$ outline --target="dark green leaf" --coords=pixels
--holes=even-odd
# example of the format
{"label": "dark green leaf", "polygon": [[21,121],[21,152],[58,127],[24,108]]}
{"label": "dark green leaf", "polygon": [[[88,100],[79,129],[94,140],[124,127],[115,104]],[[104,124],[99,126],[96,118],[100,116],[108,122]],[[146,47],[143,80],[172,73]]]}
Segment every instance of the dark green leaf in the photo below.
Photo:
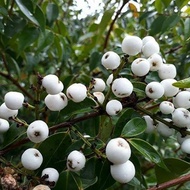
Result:
{"label": "dark green leaf", "polygon": [[3,7],[0,7],[0,15],[7,16],[8,14],[7,10]]}
{"label": "dark green leaf", "polygon": [[187,162],[179,159],[173,158],[168,158],[164,159],[164,162],[168,169],[169,170],[166,170],[158,166],[155,167],[155,170],[158,184],[159,183],[163,183],[165,182],[176,178],[183,174],[184,174],[189,171],[190,167],[190,164]]}
{"label": "dark green leaf", "polygon": [[165,7],[166,8],[169,6],[172,0],[161,0]]}
{"label": "dark green leaf", "polygon": [[190,18],[186,18],[184,24],[184,32],[185,40],[187,40],[190,36]]}
{"label": "dark green leaf", "polygon": [[160,33],[162,28],[163,22],[165,21],[166,17],[167,16],[161,15],[157,17],[154,21],[151,26],[150,35],[154,35],[153,36],[156,34]]}
{"label": "dark green leaf", "polygon": [[99,64],[100,66],[102,54],[99,52],[96,51],[92,53],[90,57],[90,69],[91,71],[97,67]]}
{"label": "dark green leaf", "polygon": [[49,3],[46,8],[46,13],[48,22],[50,26],[53,24],[53,23],[57,18],[59,14],[59,10],[58,6],[54,3]]}
{"label": "dark green leaf", "polygon": [[146,123],[144,119],[139,117],[135,117],[137,118],[133,118],[128,122],[127,122],[122,131],[121,136],[124,137],[131,137],[136,136],[144,132],[146,128]]}
{"label": "dark green leaf", "polygon": [[146,158],[152,162],[160,166],[161,167],[165,168],[165,166],[160,154],[147,142],[141,139],[137,138],[131,138],[133,139],[128,139],[129,143],[136,149],[138,150],[140,154],[141,154]]}
{"label": "dark green leaf", "polygon": [[180,80],[174,83],[173,82],[173,86],[180,88],[190,88],[190,78],[185,78],[187,79]]}
{"label": "dark green leaf", "polygon": [[175,0],[175,2],[179,9],[183,8],[183,6],[187,5],[189,1],[190,0]]}

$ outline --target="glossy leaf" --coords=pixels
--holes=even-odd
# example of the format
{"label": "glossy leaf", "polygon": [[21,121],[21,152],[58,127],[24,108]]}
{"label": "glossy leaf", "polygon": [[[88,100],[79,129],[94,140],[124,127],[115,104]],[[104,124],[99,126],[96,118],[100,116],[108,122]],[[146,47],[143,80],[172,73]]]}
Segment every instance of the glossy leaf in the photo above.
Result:
{"label": "glossy leaf", "polygon": [[158,183],[163,183],[170,180],[174,179],[188,172],[190,168],[190,164],[187,162],[183,160],[174,158],[167,158],[163,160],[165,161],[164,162],[168,169],[169,170],[166,170],[158,166],[156,166],[155,170]]}
{"label": "glossy leaf", "polygon": [[135,117],[137,118],[133,118],[128,122],[127,122],[122,131],[121,136],[127,138],[127,137],[131,137],[136,136],[144,132],[146,128],[146,123],[144,119],[143,118]]}
{"label": "glossy leaf", "polygon": [[46,13],[48,22],[50,26],[53,24],[53,23],[57,18],[59,14],[59,10],[58,6],[54,3],[49,3],[46,8]]}
{"label": "glossy leaf", "polygon": [[184,24],[184,31],[185,39],[187,40],[190,36],[190,18],[186,18]]}
{"label": "glossy leaf", "polygon": [[190,78],[185,78],[187,79],[180,80],[174,83],[173,82],[173,86],[181,88],[190,88]]}
{"label": "glossy leaf", "polygon": [[154,36],[155,35],[161,32],[163,23],[165,21],[166,17],[167,16],[161,15],[157,17],[154,21],[151,26],[150,34]]}

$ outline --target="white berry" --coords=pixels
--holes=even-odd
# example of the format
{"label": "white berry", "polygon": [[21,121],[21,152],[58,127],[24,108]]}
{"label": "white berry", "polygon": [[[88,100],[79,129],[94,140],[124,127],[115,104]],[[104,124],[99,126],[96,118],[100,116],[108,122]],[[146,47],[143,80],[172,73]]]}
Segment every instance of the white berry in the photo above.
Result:
{"label": "white berry", "polygon": [[7,132],[10,127],[9,122],[7,120],[0,118],[0,132],[1,134]]}
{"label": "white berry", "polygon": [[18,92],[11,91],[7,93],[6,93],[4,97],[4,99],[5,103],[8,108],[13,110],[17,110],[21,108],[24,102],[24,95],[22,93]]}
{"label": "white berry", "polygon": [[190,108],[190,92],[188,91],[182,91],[178,93],[175,97],[175,103],[177,106],[178,107],[182,107],[188,109]]}
{"label": "white berry", "polygon": [[142,50],[142,52],[145,57],[149,57],[155,53],[159,53],[160,52],[160,48],[158,43],[156,41],[152,40],[149,41],[144,44],[146,45],[143,45]]}
{"label": "white berry", "polygon": [[162,85],[158,82],[154,81],[155,82],[151,82],[148,84],[147,85],[145,89],[145,92],[148,97],[152,99],[157,99],[161,98],[164,94],[164,89]]}
{"label": "white berry", "polygon": [[120,64],[121,60],[118,54],[112,51],[107,51],[109,52],[106,52],[103,56],[101,60],[102,65],[107,69],[113,70],[117,68]]}
{"label": "white berry", "polygon": [[108,115],[112,116],[116,115],[120,112],[121,112],[123,107],[122,106],[121,102],[117,100],[110,100],[106,105],[106,111]]}
{"label": "white berry", "polygon": [[174,110],[175,109],[173,103],[168,101],[164,101],[160,103],[159,107],[160,111],[164,114],[171,114]]}
{"label": "white berry", "polygon": [[141,77],[147,75],[150,70],[150,63],[147,59],[143,58],[138,58],[134,60],[131,65],[131,71],[132,71],[134,75]]}
{"label": "white berry", "polygon": [[87,90],[86,86],[80,83],[75,83],[71,85],[67,88],[66,93],[68,98],[75,102],[82,102],[87,96]]}
{"label": "white berry", "polygon": [[43,169],[41,176],[43,178],[44,176],[45,181],[52,182],[56,183],[57,182],[59,177],[59,172],[54,168],[49,168],[51,167]]}
{"label": "white berry", "polygon": [[142,40],[144,46],[148,41],[156,41],[154,37],[152,36],[145,36]]}
{"label": "white berry", "polygon": [[135,174],[135,168],[133,163],[129,160],[128,161],[122,164],[112,165],[111,166],[111,174],[112,176],[117,182],[122,183],[127,183],[129,182],[134,178]]}
{"label": "white berry", "polygon": [[105,90],[106,85],[104,81],[102,80],[104,79],[98,78],[93,78],[91,81],[92,87],[93,88],[91,88],[93,92],[101,92]]}
{"label": "white berry", "polygon": [[133,36],[127,35],[123,40],[121,46],[123,52],[131,56],[137,55],[137,54],[141,52],[142,44],[142,40],[137,36]]}
{"label": "white berry", "polygon": [[68,155],[67,160],[67,169],[71,171],[79,171],[83,168],[84,168],[86,160],[86,159],[83,153],[79,151],[75,150],[73,151]]}
{"label": "white berry", "polygon": [[42,80],[42,86],[47,90],[45,91],[49,94],[53,94],[52,95],[60,93],[63,90],[64,86],[63,84],[56,75],[50,74],[48,75],[46,75]]}
{"label": "white berry", "polygon": [[154,132],[154,131],[156,127],[154,124],[154,122],[152,118],[148,115],[144,115],[143,118],[145,119],[146,125],[147,126],[145,132],[146,133],[150,133]]}
{"label": "white berry", "polygon": [[31,190],[52,190],[46,185],[41,184],[36,186]]}
{"label": "white berry", "polygon": [[53,95],[49,94],[46,96],[44,102],[45,100],[45,103],[49,110],[54,111],[59,111],[66,107],[68,103],[68,101],[67,97],[64,93],[61,93]]}
{"label": "white berry", "polygon": [[131,149],[128,142],[124,139],[119,137],[117,138],[112,139],[107,143],[106,150],[106,155],[108,160],[114,164],[122,164],[124,163],[130,158],[131,154]]}
{"label": "white berry", "polygon": [[150,71],[157,71],[162,67],[163,63],[162,57],[157,53],[155,53],[149,57],[148,60],[150,64]]}
{"label": "white berry", "polygon": [[133,90],[133,86],[131,82],[126,78],[118,78],[114,80],[112,84],[112,91],[114,94],[116,96],[120,98],[122,98],[130,96]]}
{"label": "white berry", "polygon": [[113,81],[113,74],[110,74],[107,79],[106,82],[107,86],[110,86]]}
{"label": "white berry", "polygon": [[29,149],[25,150],[21,157],[21,162],[24,167],[25,168],[29,170],[34,170],[38,169],[41,165],[43,161],[43,159],[42,155],[37,149],[33,148],[27,148]]}
{"label": "white berry", "polygon": [[182,135],[179,131],[177,134],[177,140],[179,144],[182,144],[184,141],[185,140],[189,138],[190,140],[190,135],[182,136]]}
{"label": "white berry", "polygon": [[160,82],[164,88],[164,96],[168,97],[172,97],[176,95],[179,91],[179,88],[174,86],[173,87],[173,83],[177,82],[176,81],[175,79],[165,79]]}
{"label": "white berry", "polygon": [[37,120],[33,122],[28,126],[27,131],[27,135],[30,140],[35,143],[39,143],[43,141],[48,137],[49,133],[49,129],[47,125],[44,121],[40,120]]}
{"label": "white berry", "polygon": [[162,80],[171,78],[171,79],[175,78],[177,73],[175,65],[171,64],[161,64],[163,65],[159,68],[158,73],[159,78],[162,79]]}
{"label": "white berry", "polygon": [[8,108],[4,102],[0,107],[0,118],[6,119],[7,120],[11,117],[16,117],[18,113],[18,110],[13,110]]}
{"label": "white berry", "polygon": [[186,139],[185,139],[181,145],[181,150],[186,153],[189,154],[190,154],[190,138]]}
{"label": "white berry", "polygon": [[105,97],[103,93],[101,92],[93,92],[93,95],[97,100],[100,104],[104,104],[103,103],[105,99]]}

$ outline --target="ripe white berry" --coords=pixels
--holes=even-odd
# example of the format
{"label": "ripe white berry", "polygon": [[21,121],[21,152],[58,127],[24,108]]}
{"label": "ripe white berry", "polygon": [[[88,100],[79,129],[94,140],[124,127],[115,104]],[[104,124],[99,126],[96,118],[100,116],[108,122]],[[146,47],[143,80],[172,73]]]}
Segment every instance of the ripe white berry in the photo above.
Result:
{"label": "ripe white berry", "polygon": [[16,117],[18,113],[18,110],[13,110],[8,108],[4,102],[0,107],[0,118],[6,119],[7,120],[11,117]]}
{"label": "ripe white berry", "polygon": [[110,74],[106,81],[107,86],[110,86],[113,81],[113,74]]}
{"label": "ripe white berry", "polygon": [[7,120],[0,118],[0,132],[1,134],[6,132],[6,130],[7,132],[10,127],[9,122]]}
{"label": "ripe white berry", "polygon": [[111,139],[108,143],[106,147],[106,155],[108,160],[114,164],[122,164],[126,162],[130,158],[131,154],[131,149],[128,142],[124,139],[119,137],[117,138]]}
{"label": "ripe white berry", "polygon": [[171,79],[175,78],[177,73],[175,65],[171,64],[161,64],[163,65],[159,68],[158,72],[159,78],[163,80],[163,79],[167,79],[171,78]]}
{"label": "ripe white berry", "polygon": [[130,96],[130,94],[131,94],[133,90],[133,86],[131,82],[126,78],[118,78],[114,80],[112,84],[112,91],[114,94],[116,96],[120,98],[122,98]]}
{"label": "ripe white berry", "polygon": [[148,97],[152,99],[157,99],[161,98],[164,94],[164,90],[163,86],[158,82],[155,81],[151,82],[148,84],[147,85],[145,89],[145,92]]}
{"label": "ripe white berry", "polygon": [[134,178],[135,174],[135,168],[133,163],[129,160],[122,164],[112,165],[111,166],[111,174],[112,176],[117,182],[122,183],[127,183],[129,182]]}
{"label": "ripe white berry", "polygon": [[142,45],[142,41],[138,36],[134,36],[128,35],[123,39],[121,46],[123,52],[131,56],[137,55],[137,54],[141,52]]}
{"label": "ripe white berry", "polygon": [[28,148],[28,149],[24,151],[21,157],[21,162],[24,167],[25,168],[29,170],[34,170],[38,169],[41,165],[43,161],[43,159],[42,155],[37,149],[33,148]]}
{"label": "ripe white berry", "polygon": [[58,93],[60,94],[53,95],[49,94],[46,96],[44,102],[45,100],[45,103],[49,110],[54,111],[59,111],[66,107],[68,103],[68,100],[65,94],[63,93]]}
{"label": "ripe white berry", "polygon": [[177,140],[179,144],[182,144],[184,141],[185,140],[189,138],[190,140],[190,135],[182,136],[180,132],[178,132],[177,135]]}
{"label": "ripe white berry", "polygon": [[56,183],[57,182],[59,177],[59,172],[54,168],[49,168],[51,167],[43,169],[41,176],[43,178],[44,176],[45,181],[51,182],[55,182]]}
{"label": "ripe white berry", "polygon": [[46,185],[41,184],[36,186],[31,190],[52,190]]}
{"label": "ripe white berry", "polygon": [[145,36],[142,40],[144,46],[148,41],[156,41],[154,37],[150,36]]}
{"label": "ripe white berry", "polygon": [[71,85],[67,88],[66,93],[68,98],[75,102],[80,102],[84,100],[87,96],[87,90],[86,86],[80,83],[75,83]]}
{"label": "ripe white berry", "polygon": [[179,88],[174,86],[173,87],[173,83],[177,82],[176,81],[175,79],[165,79],[160,82],[164,88],[164,96],[168,97],[172,97],[176,95],[179,91]]}
{"label": "ripe white berry", "polygon": [[101,92],[105,90],[106,85],[104,81],[102,80],[104,79],[98,78],[93,78],[91,81],[92,87],[93,88],[91,88],[93,92]]}
{"label": "ripe white berry", "polygon": [[155,53],[151,55],[148,59],[148,60],[150,64],[150,71],[157,71],[161,68],[163,64],[163,60],[161,56],[157,53]]}
{"label": "ripe white berry", "polygon": [[64,88],[63,84],[56,75],[50,74],[48,75],[46,75],[42,80],[42,86],[47,90],[45,91],[49,94],[53,94],[52,95],[60,93],[63,89]]}
{"label": "ripe white berry", "polygon": [[190,108],[190,91],[182,91],[178,93],[175,97],[175,105],[177,105],[177,107],[182,107],[188,109]]}
{"label": "ripe white berry", "polygon": [[106,105],[106,111],[108,115],[112,116],[117,115],[121,110],[122,112],[122,105],[120,101],[116,100],[110,100]]}
{"label": "ripe white berry", "polygon": [[4,100],[6,105],[9,109],[16,110],[20,109],[22,107],[24,100],[24,95],[22,93],[18,92],[11,91],[7,93],[6,93],[4,97]]}
{"label": "ripe white berry", "polygon": [[179,127],[185,127],[189,126],[190,120],[190,113],[187,109],[183,108],[176,108],[172,114],[172,119],[175,125]]}
{"label": "ripe white berry", "polygon": [[186,139],[185,139],[181,145],[181,150],[186,153],[189,154],[190,154],[190,138]]}
{"label": "ripe white berry", "polygon": [[49,129],[47,125],[44,121],[40,120],[37,120],[33,122],[28,126],[27,131],[27,135],[30,140],[35,143],[39,143],[43,141],[48,137],[49,133]]}
{"label": "ripe white berry", "polygon": [[159,107],[160,111],[164,114],[171,114],[174,110],[175,109],[173,103],[168,101],[164,101],[160,103]]}
{"label": "ripe white berry", "polygon": [[[176,131],[172,128],[169,128],[168,126],[163,123],[159,121],[158,120],[157,129],[158,133],[164,137],[168,137],[174,134],[175,132]],[[166,118],[164,120],[169,122],[173,121],[171,119],[167,118]]]}
{"label": "ripe white berry", "polygon": [[150,63],[147,59],[143,58],[138,58],[134,60],[131,65],[131,69],[134,75],[139,76],[139,77],[147,75],[150,70]]}
{"label": "ripe white berry", "polygon": [[156,126],[155,127],[154,122],[152,118],[148,115],[144,115],[143,117],[145,120],[147,126],[145,132],[146,133],[151,133],[155,130]]}
{"label": "ripe white berry", "polygon": [[103,56],[101,60],[102,65],[107,69],[109,69],[113,70],[117,68],[120,64],[121,60],[118,54],[112,51],[107,51],[109,52],[106,52]]}
{"label": "ripe white berry", "polygon": [[100,104],[103,104],[105,97],[103,93],[101,92],[94,92],[93,94],[94,96]]}
{"label": "ripe white berry", "polygon": [[67,160],[67,169],[71,171],[79,171],[83,168],[84,168],[86,160],[86,159],[83,153],[79,151],[75,150],[73,151],[68,155]]}
{"label": "ripe white berry", "polygon": [[146,45],[143,45],[142,50],[142,52],[145,57],[149,57],[155,53],[159,53],[160,52],[160,48],[158,43],[156,41],[152,40],[149,41],[144,44]]}

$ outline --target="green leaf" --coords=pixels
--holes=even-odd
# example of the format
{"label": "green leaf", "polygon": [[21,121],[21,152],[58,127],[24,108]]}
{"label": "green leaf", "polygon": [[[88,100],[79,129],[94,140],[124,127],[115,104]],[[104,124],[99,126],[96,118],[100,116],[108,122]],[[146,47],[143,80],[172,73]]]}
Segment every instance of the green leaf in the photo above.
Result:
{"label": "green leaf", "polygon": [[186,18],[184,24],[184,32],[185,40],[187,40],[190,36],[190,18]]}
{"label": "green leaf", "polygon": [[153,36],[161,32],[162,27],[164,20],[165,22],[166,16],[162,15],[161,15],[157,17],[153,22],[151,26],[150,35],[154,35]]}
{"label": "green leaf", "polygon": [[180,16],[178,14],[174,14],[170,16],[166,18],[167,19],[163,22],[162,29],[161,31],[164,32],[175,26],[176,26],[176,25],[180,20]]}
{"label": "green leaf", "polygon": [[159,14],[160,13],[161,13],[163,9],[163,5],[161,0],[156,0],[155,3],[155,7]]}
{"label": "green leaf", "polygon": [[169,170],[166,170],[158,166],[155,167],[155,171],[158,183],[163,183],[170,180],[174,179],[184,174],[190,170],[190,164],[187,162],[180,159],[172,158],[167,158],[163,160],[165,161],[164,162],[168,169]]}
{"label": "green leaf", "polygon": [[166,8],[169,6],[172,0],[161,0],[163,4],[165,7]]}
{"label": "green leaf", "polygon": [[139,117],[135,117],[137,118],[133,118],[127,123],[126,124],[123,129],[121,135],[123,137],[128,138],[126,137],[131,137],[136,136],[144,132],[146,128],[146,123],[144,119]]}
{"label": "green leaf", "polygon": [[183,6],[187,5],[189,1],[190,0],[175,0],[175,2],[179,9],[183,8]]}
{"label": "green leaf", "polygon": [[190,88],[190,78],[185,78],[187,79],[180,80],[172,84],[174,86],[180,88]]}
{"label": "green leaf", "polygon": [[95,69],[96,67],[100,65],[101,61],[102,54],[99,52],[96,51],[92,53],[90,57],[90,69],[91,71]]}
{"label": "green leaf", "polygon": [[0,7],[0,15],[5,16],[9,15],[8,14],[8,11],[3,7]]}
{"label": "green leaf", "polygon": [[138,150],[140,154],[142,154],[145,158],[158,165],[161,167],[165,168],[165,165],[160,154],[147,142],[141,139],[137,138],[131,138],[133,139],[128,139],[129,143],[137,150]]}
{"label": "green leaf", "polygon": [[59,9],[57,5],[54,3],[49,3],[46,8],[46,12],[48,23],[50,26],[52,25],[54,21],[58,18],[59,13]]}
{"label": "green leaf", "polygon": [[45,16],[40,7],[38,6],[36,6],[34,14],[34,16],[38,23],[40,27],[43,32],[45,31],[45,27],[46,21],[45,20]]}

